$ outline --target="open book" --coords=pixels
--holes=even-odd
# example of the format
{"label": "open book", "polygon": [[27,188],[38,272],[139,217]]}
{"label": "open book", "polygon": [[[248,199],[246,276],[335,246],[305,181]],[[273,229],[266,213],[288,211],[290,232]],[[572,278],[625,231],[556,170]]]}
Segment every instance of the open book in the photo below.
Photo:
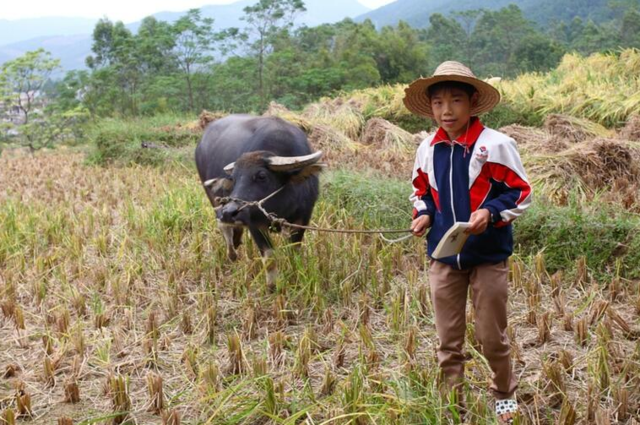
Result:
{"label": "open book", "polygon": [[465,230],[470,227],[470,222],[456,222],[444,235],[433,252],[432,258],[437,259],[443,258],[459,254],[461,251],[469,235],[465,233]]}

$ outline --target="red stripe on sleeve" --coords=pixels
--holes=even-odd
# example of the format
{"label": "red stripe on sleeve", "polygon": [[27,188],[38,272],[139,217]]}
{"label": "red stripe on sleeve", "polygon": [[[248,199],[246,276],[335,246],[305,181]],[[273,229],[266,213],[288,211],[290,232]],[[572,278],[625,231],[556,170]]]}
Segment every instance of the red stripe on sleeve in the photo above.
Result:
{"label": "red stripe on sleeve", "polygon": [[506,166],[496,163],[488,163],[490,168],[491,176],[495,181],[504,182],[509,188],[521,190],[521,194],[515,204],[518,205],[530,195],[531,191],[531,187],[528,182],[519,177],[518,174]]}
{"label": "red stripe on sleeve", "polygon": [[420,198],[426,194],[429,187],[429,182],[428,175],[426,174],[419,168],[417,171],[417,175],[413,182],[413,186],[416,188],[415,195]]}

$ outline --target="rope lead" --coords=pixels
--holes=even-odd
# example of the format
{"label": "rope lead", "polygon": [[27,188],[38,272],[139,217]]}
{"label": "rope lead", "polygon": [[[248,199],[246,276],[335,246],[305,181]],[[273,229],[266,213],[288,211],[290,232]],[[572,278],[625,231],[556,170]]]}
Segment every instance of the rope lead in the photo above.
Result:
{"label": "rope lead", "polygon": [[[226,204],[233,201],[242,205],[238,210],[241,210],[247,207],[256,206],[265,216],[271,223],[292,228],[331,233],[356,234],[379,234],[384,241],[391,244],[400,242],[409,239],[414,235],[412,229],[387,229],[365,230],[343,229],[323,228],[315,226],[301,225],[288,222],[286,219],[277,217],[276,215],[265,210],[262,204],[269,199],[281,191],[285,187],[283,186],[266,197],[259,201],[247,201],[235,198],[227,197],[218,197],[213,200],[220,202],[220,206],[215,208],[217,210],[221,208]],[[396,239],[389,239],[384,236],[385,233],[412,233]]]}

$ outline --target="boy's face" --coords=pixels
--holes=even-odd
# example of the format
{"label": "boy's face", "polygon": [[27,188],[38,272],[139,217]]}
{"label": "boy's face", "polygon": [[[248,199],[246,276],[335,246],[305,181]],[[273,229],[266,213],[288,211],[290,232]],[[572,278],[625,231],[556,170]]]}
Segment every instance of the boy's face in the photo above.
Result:
{"label": "boy's face", "polygon": [[474,93],[471,97],[463,90],[455,88],[438,90],[431,96],[430,101],[434,117],[439,126],[445,130],[451,140],[455,140],[464,133],[471,117],[470,111],[477,99],[478,94]]}

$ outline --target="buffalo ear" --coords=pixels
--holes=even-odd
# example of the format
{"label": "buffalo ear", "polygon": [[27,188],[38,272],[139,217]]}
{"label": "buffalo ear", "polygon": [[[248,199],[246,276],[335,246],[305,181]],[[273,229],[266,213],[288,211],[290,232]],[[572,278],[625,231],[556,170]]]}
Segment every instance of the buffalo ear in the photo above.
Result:
{"label": "buffalo ear", "polygon": [[316,175],[323,171],[327,168],[327,164],[321,163],[315,163],[302,168],[298,173],[292,174],[291,181],[298,183],[303,181],[312,175]]}
{"label": "buffalo ear", "polygon": [[203,186],[207,189],[212,193],[216,194],[230,192],[233,188],[234,182],[228,178],[223,177],[219,178],[216,178],[208,180],[203,183]]}

